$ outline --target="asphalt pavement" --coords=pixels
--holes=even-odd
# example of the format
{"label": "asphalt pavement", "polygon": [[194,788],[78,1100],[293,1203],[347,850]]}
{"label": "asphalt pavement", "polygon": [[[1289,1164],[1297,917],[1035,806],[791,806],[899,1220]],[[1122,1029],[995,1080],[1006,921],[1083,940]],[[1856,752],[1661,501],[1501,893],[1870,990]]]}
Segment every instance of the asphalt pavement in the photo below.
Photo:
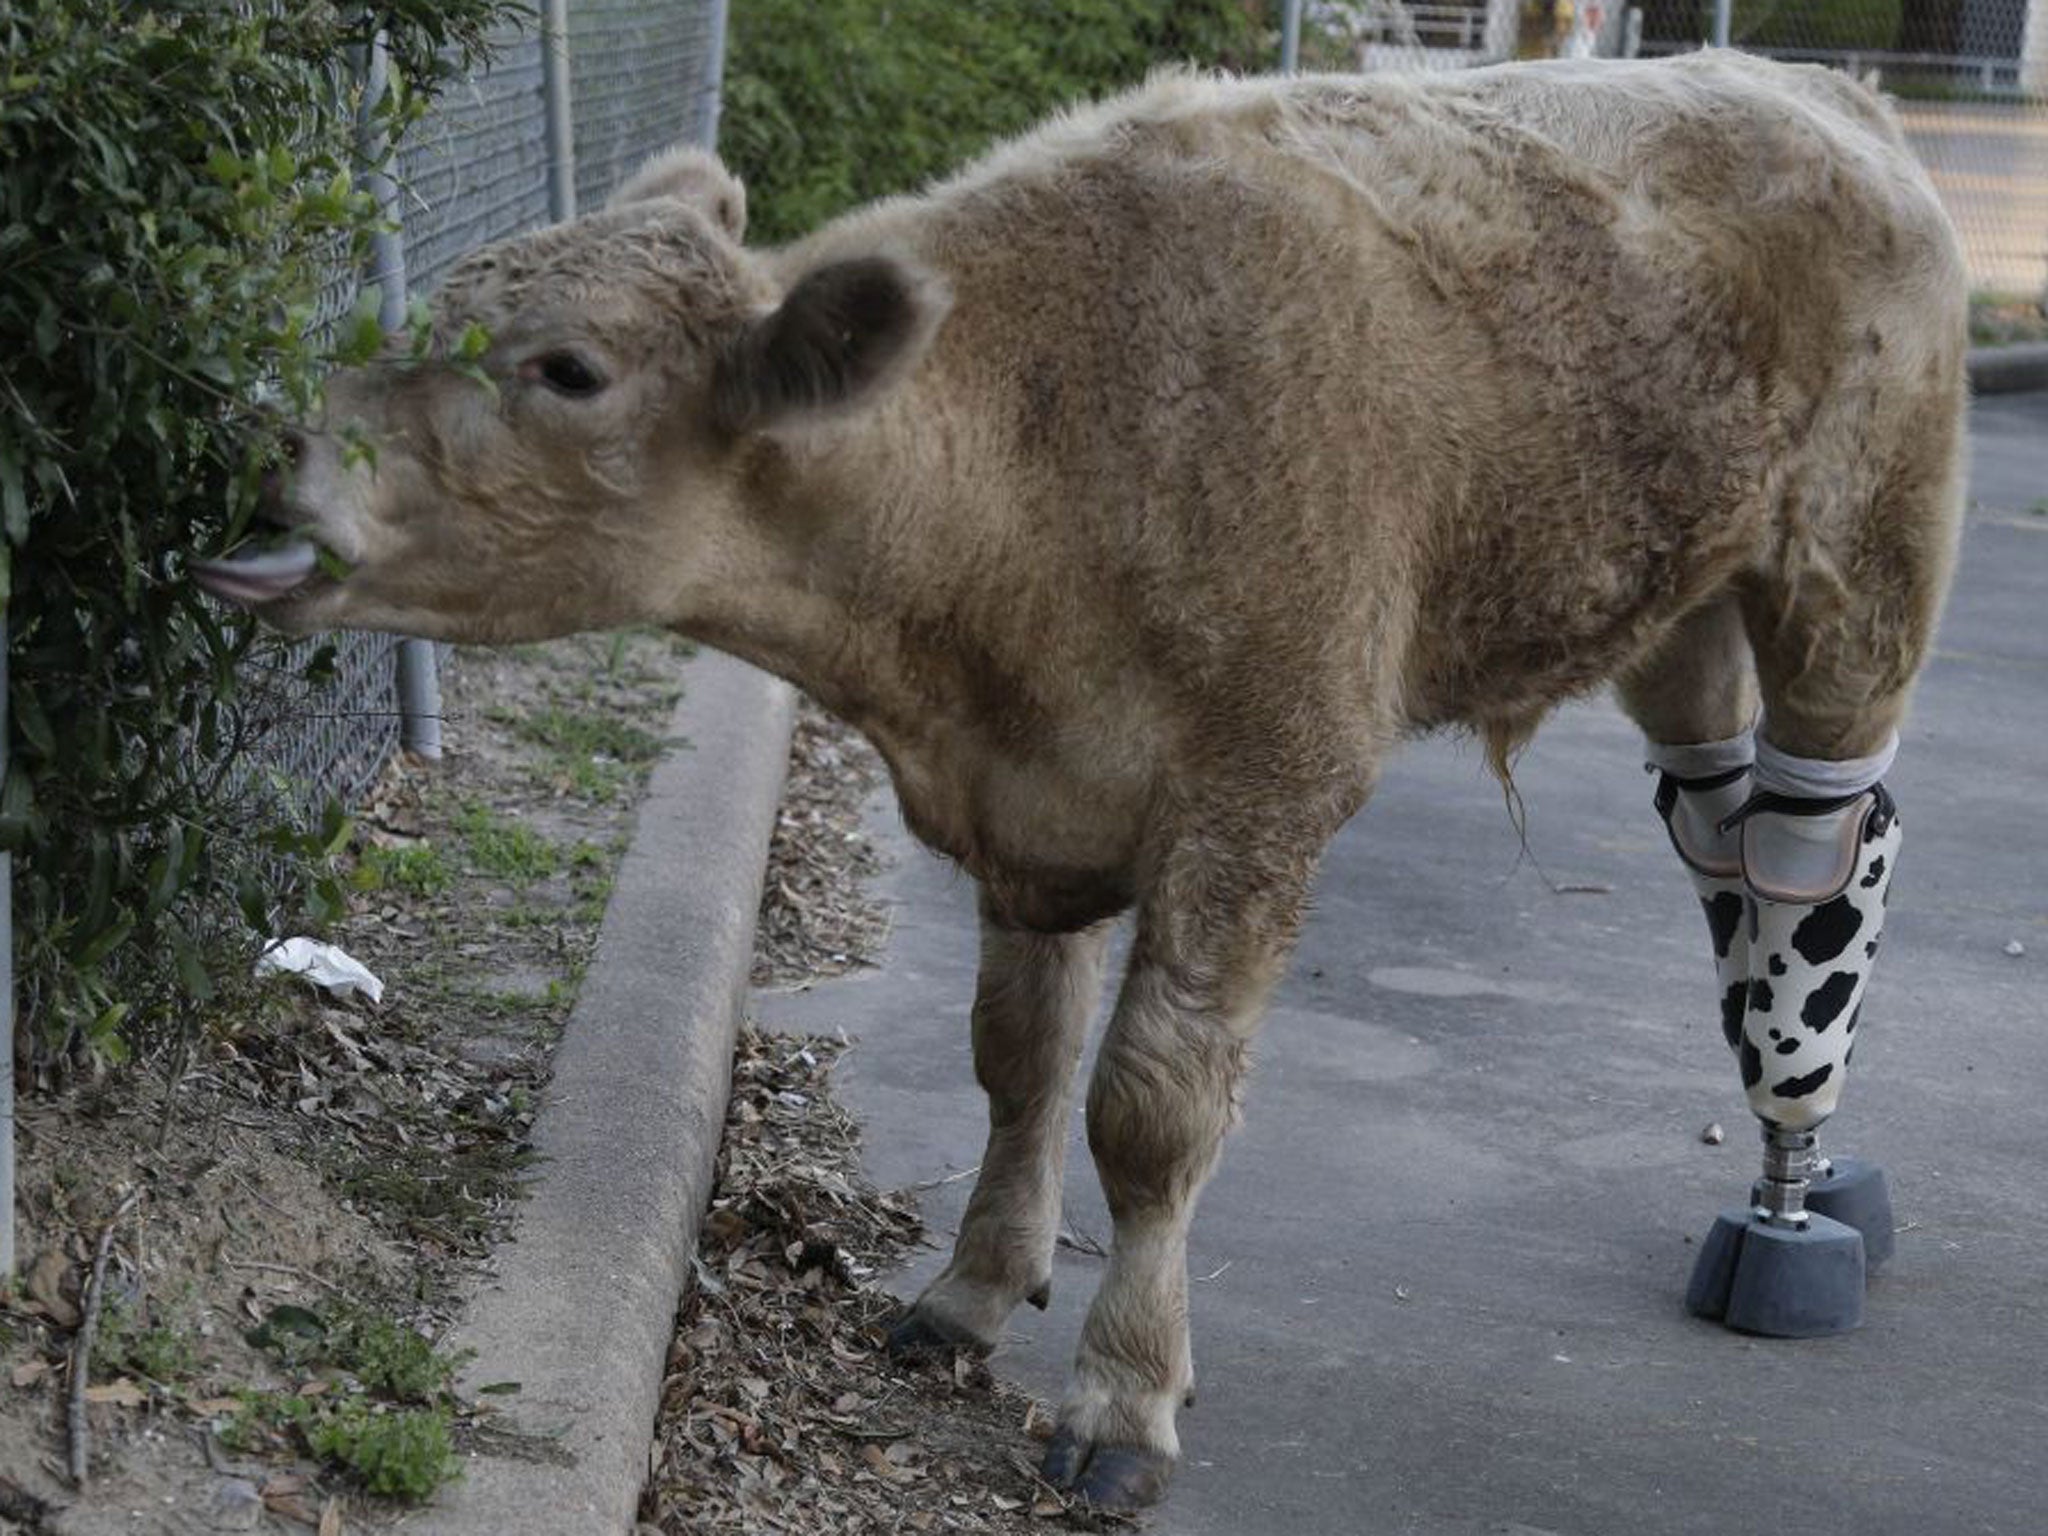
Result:
{"label": "asphalt pavement", "polygon": [[[1192,1312],[1201,1402],[1181,1418],[1185,1460],[1154,1530],[1184,1536],[1741,1534],[1794,1527],[1811,1536],[1940,1536],[2048,1530],[2048,707],[2048,393],[1984,399],[1975,406],[1973,500],[1955,593],[1891,778],[1907,831],[1887,934],[1844,1104],[1822,1143],[1887,1167],[1901,1231],[1857,1333],[1806,1343],[1747,1338],[1685,1315],[1680,1302],[1698,1240],[1757,1172],[1756,1137],[1718,1027],[1706,928],[1652,810],[1635,730],[1605,699],[1560,712],[1520,762],[1526,853],[1474,745],[1443,739],[1412,744],[1329,853],[1313,916],[1265,1028],[1244,1114],[1193,1227]],[[897,860],[882,883],[896,926],[882,970],[755,1003],[768,1025],[848,1030],[860,1040],[838,1071],[841,1096],[863,1123],[870,1174],[886,1187],[942,1180],[976,1164],[985,1126],[967,1043],[975,948],[971,884],[911,844],[884,803],[873,814]],[[1058,1252],[1051,1311],[1018,1313],[997,1370],[1056,1399],[1102,1261],[1085,1251],[1109,1226],[1076,1120],[1066,1211],[1078,1245]],[[958,1178],[923,1195],[934,1234],[948,1246],[970,1183]],[[934,1251],[896,1279],[910,1296],[944,1261]]]}

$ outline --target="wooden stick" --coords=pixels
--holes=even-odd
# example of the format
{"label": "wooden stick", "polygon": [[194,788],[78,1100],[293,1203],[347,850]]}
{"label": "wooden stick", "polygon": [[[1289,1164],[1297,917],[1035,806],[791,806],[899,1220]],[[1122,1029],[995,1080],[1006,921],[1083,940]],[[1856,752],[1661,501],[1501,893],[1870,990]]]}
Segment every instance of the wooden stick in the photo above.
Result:
{"label": "wooden stick", "polygon": [[103,1229],[98,1242],[94,1263],[85,1293],[82,1320],[74,1339],[70,1360],[68,1417],[69,1439],[69,1470],[75,1487],[82,1490],[86,1487],[89,1455],[89,1437],[86,1406],[86,1393],[91,1350],[100,1314],[105,1275],[115,1230],[143,1195],[139,1185],[129,1191]]}
{"label": "wooden stick", "polygon": [[245,1270],[279,1273],[316,1284],[337,1295],[346,1294],[344,1288],[314,1273],[292,1265],[242,1260],[223,1254],[222,1261],[228,1267]]}

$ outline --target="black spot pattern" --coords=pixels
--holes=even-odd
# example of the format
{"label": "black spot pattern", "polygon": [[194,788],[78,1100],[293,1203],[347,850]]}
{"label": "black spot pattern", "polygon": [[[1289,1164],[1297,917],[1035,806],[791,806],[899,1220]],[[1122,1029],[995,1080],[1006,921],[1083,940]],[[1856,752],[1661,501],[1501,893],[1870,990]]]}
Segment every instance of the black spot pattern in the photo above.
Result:
{"label": "black spot pattern", "polygon": [[1862,889],[1875,889],[1882,880],[1886,869],[1886,860],[1883,855],[1878,855],[1872,862],[1867,872],[1859,883]]}
{"label": "black spot pattern", "polygon": [[1805,1097],[1816,1091],[1832,1076],[1834,1064],[1830,1062],[1822,1065],[1812,1072],[1803,1076],[1786,1079],[1775,1084],[1772,1089],[1773,1097],[1790,1099]]}
{"label": "black spot pattern", "polygon": [[1808,964],[1818,966],[1832,962],[1843,953],[1862,927],[1863,915],[1846,896],[1839,896],[1813,909],[1796,927],[1791,940],[1792,946]]}
{"label": "black spot pattern", "polygon": [[1737,892],[1723,891],[1710,898],[1701,900],[1710,927],[1716,959],[1726,959],[1742,918],[1743,910],[1743,897]]}
{"label": "black spot pattern", "polygon": [[[1857,1028],[1860,1021],[1861,1002],[1852,1011],[1845,1028],[1845,1035],[1853,1035]],[[1845,1056],[1845,1067],[1847,1058]]]}
{"label": "black spot pattern", "polygon": [[1847,1004],[1859,981],[1857,972],[1838,971],[1830,974],[1822,984],[1806,997],[1801,1010],[1801,1022],[1816,1033],[1823,1033],[1833,1024]]}
{"label": "black spot pattern", "polygon": [[1768,981],[1757,978],[1750,981],[1748,991],[1748,1007],[1751,1012],[1766,1013],[1771,1011],[1774,999],[1772,989]]}
{"label": "black spot pattern", "polygon": [[1749,938],[1753,944],[1759,939],[1759,911],[1755,898],[1745,896],[1744,900],[1746,909]]}
{"label": "black spot pattern", "polygon": [[1866,958],[1875,958],[1881,944],[1879,938],[1874,937],[1864,945],[1864,951]]}
{"label": "black spot pattern", "polygon": [[1782,1056],[1786,1056],[1796,1053],[1801,1045],[1797,1039],[1787,1039],[1779,1042],[1775,1047],[1776,1053]]}
{"label": "black spot pattern", "polygon": [[1739,1071],[1745,1089],[1753,1088],[1761,1080],[1762,1074],[1761,1054],[1753,1044],[1745,1038],[1740,1043],[1738,1049]]}
{"label": "black spot pattern", "polygon": [[1768,957],[1767,963],[1769,972],[1772,976],[1782,976],[1787,973],[1788,967],[1782,956],[1774,953]]}
{"label": "black spot pattern", "polygon": [[1738,1049],[1740,1042],[1747,986],[1746,982],[1736,982],[1727,989],[1721,1000],[1721,1019],[1725,1040],[1730,1049]]}

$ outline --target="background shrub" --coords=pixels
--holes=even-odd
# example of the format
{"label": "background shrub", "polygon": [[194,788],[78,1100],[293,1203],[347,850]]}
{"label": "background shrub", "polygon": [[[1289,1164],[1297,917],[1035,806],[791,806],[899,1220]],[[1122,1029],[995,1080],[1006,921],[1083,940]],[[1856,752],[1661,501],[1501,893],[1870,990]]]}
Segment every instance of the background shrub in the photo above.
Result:
{"label": "background shrub", "polygon": [[732,6],[720,147],[724,160],[748,183],[752,240],[789,240],[858,202],[913,188],[959,165],[998,138],[1021,131],[1057,106],[1135,84],[1155,65],[1181,61],[1251,70],[1277,64],[1277,5],[1258,0],[839,0],[751,0]]}
{"label": "background shrub", "polygon": [[[16,855],[14,905],[21,1031],[40,1060],[112,1057],[209,996],[224,952],[286,903],[306,896],[306,869],[342,827],[271,830],[227,802],[256,790],[240,755],[253,729],[242,665],[252,633],[201,598],[181,576],[187,551],[219,546],[247,521],[262,460],[262,432],[249,403],[258,390],[303,409],[329,348],[314,301],[363,246],[377,213],[351,179],[357,101],[346,62],[360,38],[360,12],[316,3],[254,8],[199,0],[0,0],[0,333],[8,352],[0,387],[0,580],[8,628],[11,746],[0,806],[0,839]],[[413,83],[381,109],[395,131],[436,83],[476,58],[488,29],[515,11],[509,0],[402,0],[379,8],[399,79]],[[361,324],[341,327],[341,346],[364,344]]]}

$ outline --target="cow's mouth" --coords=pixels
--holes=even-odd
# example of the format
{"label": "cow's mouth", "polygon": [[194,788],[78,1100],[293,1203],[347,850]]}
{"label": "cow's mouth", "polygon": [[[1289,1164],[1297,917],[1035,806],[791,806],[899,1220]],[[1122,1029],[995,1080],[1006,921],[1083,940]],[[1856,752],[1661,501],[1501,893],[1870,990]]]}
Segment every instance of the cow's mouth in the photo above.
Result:
{"label": "cow's mouth", "polygon": [[210,594],[240,606],[254,608],[293,596],[329,577],[323,567],[333,563],[335,556],[325,556],[321,547],[299,531],[273,526],[268,534],[225,558],[193,562],[190,569],[194,580]]}

